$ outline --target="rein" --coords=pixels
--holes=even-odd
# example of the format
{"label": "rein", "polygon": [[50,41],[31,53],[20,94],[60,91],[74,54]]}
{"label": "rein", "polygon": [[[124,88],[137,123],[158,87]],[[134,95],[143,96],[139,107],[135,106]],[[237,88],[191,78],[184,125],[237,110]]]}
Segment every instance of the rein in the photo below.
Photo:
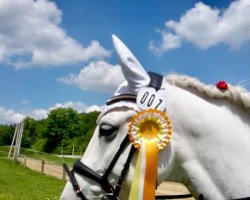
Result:
{"label": "rein", "polygon": [[[106,171],[102,176],[84,164],[80,160],[76,160],[71,171],[69,169],[66,164],[62,164],[73,186],[73,188],[77,196],[83,200],[87,200],[82,191],[76,179],[74,174],[76,173],[91,179],[98,183],[106,193],[102,198],[113,200],[119,200],[118,196],[129,167],[131,161],[134,153],[136,149],[132,144],[129,154],[118,179],[114,187],[109,183],[108,178],[117,161],[123,152],[126,147],[130,144],[129,136],[126,135],[113,159],[108,167]],[[136,103],[136,95],[132,94],[124,94],[113,97],[105,103],[108,105],[121,101],[127,101]],[[163,78],[161,75],[151,72],[147,73],[150,77],[150,82],[148,86],[154,88],[158,91],[160,89],[162,84]],[[155,199],[176,199],[189,198],[193,196],[190,194],[185,194],[181,195],[160,195],[155,197]]]}

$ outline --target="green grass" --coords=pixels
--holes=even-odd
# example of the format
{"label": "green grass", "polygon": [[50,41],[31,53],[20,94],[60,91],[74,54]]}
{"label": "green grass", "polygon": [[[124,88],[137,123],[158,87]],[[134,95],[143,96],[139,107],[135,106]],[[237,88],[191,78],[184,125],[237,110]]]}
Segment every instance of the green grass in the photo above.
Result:
{"label": "green grass", "polygon": [[[22,166],[21,164],[15,163],[11,160],[7,158],[10,146],[0,146],[0,200],[51,200],[58,199],[62,191],[66,181],[61,180],[48,176],[46,176]],[[59,158],[55,155],[43,154],[38,154],[27,151],[26,156],[27,156],[39,159],[43,159],[58,163],[66,162],[71,163],[74,161],[71,159],[65,160],[65,158]]]}
{"label": "green grass", "polygon": [[0,146],[0,157],[7,157],[8,155],[9,150],[9,146]]}
{"label": "green grass", "polygon": [[[21,152],[20,152],[22,156],[25,156],[36,159],[48,161],[57,164],[61,164],[65,163],[71,167],[76,159],[71,158],[59,157],[55,155],[41,152],[32,151],[28,149],[22,148],[21,147]],[[0,157],[7,157],[9,152],[10,146],[0,146]],[[12,151],[13,153],[13,150]]]}
{"label": "green grass", "polygon": [[47,200],[58,199],[62,191],[66,181],[61,180],[48,176],[42,175],[39,173],[31,170],[22,166],[18,163],[15,163],[11,160],[1,157],[0,160],[0,200],[40,200],[44,199]]}

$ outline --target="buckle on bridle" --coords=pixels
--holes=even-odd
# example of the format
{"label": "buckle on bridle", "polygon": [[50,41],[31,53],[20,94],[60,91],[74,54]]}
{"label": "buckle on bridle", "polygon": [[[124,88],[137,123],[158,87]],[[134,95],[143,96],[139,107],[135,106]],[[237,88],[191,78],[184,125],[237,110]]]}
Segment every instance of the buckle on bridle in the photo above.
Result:
{"label": "buckle on bridle", "polygon": [[82,191],[80,187],[76,187],[75,189],[74,187],[74,190],[76,194],[76,195],[80,196],[79,195]]}

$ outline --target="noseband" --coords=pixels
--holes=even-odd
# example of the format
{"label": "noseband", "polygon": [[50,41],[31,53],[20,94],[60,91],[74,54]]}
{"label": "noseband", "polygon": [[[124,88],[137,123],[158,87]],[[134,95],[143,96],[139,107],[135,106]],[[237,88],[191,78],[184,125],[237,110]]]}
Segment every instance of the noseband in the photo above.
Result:
{"label": "noseband", "polygon": [[75,192],[82,200],[86,200],[86,198],[81,191],[80,187],[75,178],[74,173],[75,172],[97,182],[103,189],[106,193],[106,197],[111,200],[117,200],[123,181],[129,168],[129,165],[131,161],[133,154],[135,150],[134,146],[132,145],[126,161],[120,175],[116,184],[114,188],[108,181],[108,178],[117,161],[123,152],[125,148],[129,145],[129,139],[128,134],[124,139],[109,166],[106,171],[102,176],[97,173],[93,170],[84,164],[79,160],[76,160],[73,166],[72,172],[71,170],[70,172],[67,166],[68,165],[63,164],[63,166],[70,179],[73,186]]}
{"label": "noseband", "polygon": [[[106,197],[106,199],[113,200],[119,200],[118,196],[123,182],[127,173],[132,157],[136,149],[132,144],[131,148],[126,161],[116,183],[114,187],[108,182],[108,178],[111,172],[117,161],[123,152],[125,148],[129,145],[129,139],[128,135],[126,135],[118,150],[106,171],[102,176],[81,162],[80,160],[76,160],[71,171],[68,168],[66,164],[63,164],[65,171],[68,175],[73,186],[73,188],[77,196],[81,198],[83,200],[87,200],[87,199],[82,192],[80,187],[75,177],[74,173],[84,176],[93,180],[99,184],[103,189],[106,193],[103,197]],[[155,200],[156,199],[173,199],[180,198],[178,199],[192,197],[191,194],[186,194],[182,195],[162,195],[156,196]]]}
{"label": "noseband", "polygon": [[[114,200],[118,200],[118,197],[121,187],[126,175],[135,150],[135,147],[132,145],[130,143],[128,135],[126,135],[113,159],[108,167],[106,171],[102,176],[84,164],[80,160],[76,160],[71,171],[69,169],[66,164],[63,164],[64,169],[68,176],[73,186],[73,188],[77,196],[83,200],[87,200],[87,199],[82,192],[80,187],[75,177],[74,173],[84,176],[93,180],[99,184],[106,193],[103,197],[107,199]],[[118,179],[114,187],[109,183],[108,178],[116,163],[119,158],[125,149],[130,145],[131,146],[129,154]],[[109,105],[121,101],[125,101],[136,102],[136,95],[126,94],[121,94],[123,95],[116,96],[112,98],[105,104]],[[163,77],[160,75],[149,71],[150,81],[149,86],[154,88],[157,90],[161,88]],[[193,197],[189,194],[182,195],[172,195],[156,196],[156,199],[167,199],[186,198]]]}

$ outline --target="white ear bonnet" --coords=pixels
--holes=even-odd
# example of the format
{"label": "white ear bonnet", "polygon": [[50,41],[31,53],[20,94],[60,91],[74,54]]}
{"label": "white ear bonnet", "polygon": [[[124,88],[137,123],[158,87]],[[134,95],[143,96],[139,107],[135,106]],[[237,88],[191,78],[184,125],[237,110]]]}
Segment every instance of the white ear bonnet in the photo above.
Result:
{"label": "white ear bonnet", "polygon": [[112,35],[113,43],[117,54],[120,61],[121,69],[126,81],[119,86],[114,95],[111,99],[107,101],[106,105],[101,115],[101,116],[110,110],[116,107],[128,107],[133,109],[137,111],[139,110],[136,99],[138,95],[143,88],[151,88],[157,91],[162,89],[163,82],[163,78],[161,75],[151,72],[147,73],[139,62],[124,43],[120,39],[114,35]]}

